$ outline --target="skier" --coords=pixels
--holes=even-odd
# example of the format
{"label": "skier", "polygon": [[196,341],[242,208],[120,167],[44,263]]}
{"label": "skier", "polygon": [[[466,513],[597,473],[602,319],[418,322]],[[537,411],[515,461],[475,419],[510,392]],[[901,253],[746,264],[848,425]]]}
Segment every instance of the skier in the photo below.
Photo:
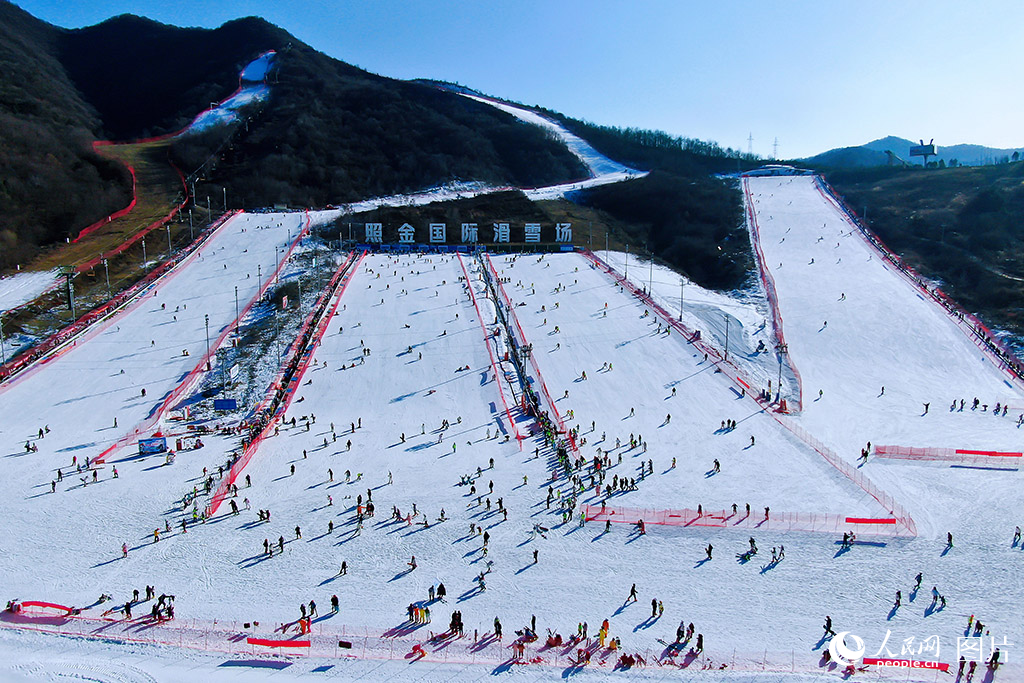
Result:
{"label": "skier", "polygon": [[832,620],[830,616],[826,616],[825,620],[824,629],[826,634],[832,636],[836,635],[832,627]]}
{"label": "skier", "polygon": [[899,608],[901,605],[901,591],[897,590],[895,600],[894,606],[894,610]]}
{"label": "skier", "polygon": [[637,591],[636,584],[633,582],[630,592],[629,596],[627,600],[630,601],[636,602],[638,598],[637,597]]}
{"label": "skier", "polygon": [[713,548],[712,544],[709,543],[705,551],[707,556],[707,559],[710,560],[712,559],[712,554]]}

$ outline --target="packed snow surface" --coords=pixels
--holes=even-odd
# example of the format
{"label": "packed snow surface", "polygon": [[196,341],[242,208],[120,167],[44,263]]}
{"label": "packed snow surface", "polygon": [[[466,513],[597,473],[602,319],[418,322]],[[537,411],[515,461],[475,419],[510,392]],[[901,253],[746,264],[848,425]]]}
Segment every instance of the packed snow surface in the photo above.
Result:
{"label": "packed snow surface", "polygon": [[6,311],[22,305],[36,298],[56,283],[58,276],[56,271],[37,271],[33,272],[21,272],[0,279],[0,311]]}
{"label": "packed snow surface", "polygon": [[262,82],[267,76],[276,56],[276,52],[272,50],[264,53],[247,65],[241,73],[240,79],[244,82]]}
{"label": "packed snow surface", "polygon": [[645,176],[646,172],[639,171],[623,165],[602,155],[583,139],[569,131],[563,126],[533,111],[495,100],[463,93],[463,96],[494,107],[530,124],[541,127],[558,138],[575,155],[586,165],[590,174],[589,178],[573,182],[544,187],[523,189],[527,196],[535,200],[561,198],[568,192]]}
{"label": "packed snow surface", "polygon": [[[237,217],[135,305],[47,364],[0,389],[3,478],[0,482],[0,576],[8,597],[78,605],[92,620],[148,584],[177,597],[174,625],[148,626],[149,601],[136,606],[133,623],[114,612],[101,632],[189,646],[102,644],[0,629],[1,675],[59,677],[65,664],[99,680],[295,677],[450,679],[504,672],[524,678],[602,677],[618,656],[601,651],[583,671],[567,663],[574,648],[542,648],[549,628],[568,639],[585,620],[592,638],[604,618],[626,652],[644,653],[649,666],[624,675],[674,680],[759,680],[752,671],[794,672],[804,680],[834,680],[838,674],[821,664],[823,618],[864,638],[868,657],[884,645],[898,655],[907,638],[938,636],[942,650],[912,657],[952,663],[969,614],[983,621],[1010,662],[996,679],[1022,675],[1017,655],[1024,632],[1012,606],[1024,599],[1019,544],[1011,544],[1020,472],[871,458],[862,470],[913,514],[917,538],[866,535],[844,550],[826,520],[888,516],[883,506],[782,425],[683,338],[579,254],[489,256],[537,364],[526,371],[535,388],[546,387],[558,414],[578,433],[580,457],[609,456],[611,465],[599,496],[585,468],[576,489],[520,407],[521,391],[481,275],[488,259],[447,255],[366,255],[354,270],[280,430],[261,445],[239,481],[238,516],[225,504],[203,525],[180,502],[241,447],[237,437],[209,436],[203,449],[180,452],[173,464],[124,449],[92,473],[75,467],[139,424],[205,351],[205,314],[213,337],[234,319],[234,286],[247,302],[303,219],[297,214]],[[879,259],[805,179],[769,178],[749,181],[760,243],[776,286],[790,356],[803,381],[803,413],[789,418],[853,463],[865,442],[1010,451],[1019,449],[1021,395],[954,325]],[[713,322],[728,313],[737,355],[765,381],[778,371],[776,357],[753,350],[767,336],[765,303],[756,294],[725,296],[685,289],[683,320],[717,340]],[[242,622],[261,621],[260,634],[297,619],[299,603],[319,604],[310,659],[255,657],[239,637]],[[574,490],[582,504],[640,510],[650,520],[643,536],[629,523],[563,521],[562,505]],[[656,665],[682,619],[704,636],[705,654],[688,670]],[[549,658],[539,666],[508,665],[508,645],[534,615],[541,638],[526,655]],[[630,280],[654,282],[655,297],[672,312],[679,281],[666,272],[629,264]],[[673,523],[666,513],[698,507],[724,516],[723,527]],[[467,636],[451,644],[426,642],[446,628],[453,609],[462,611]],[[412,603],[431,607],[431,624],[409,624],[406,609]],[[356,641],[355,659],[327,659],[345,637]],[[606,495],[613,478],[635,480],[636,489]],[[371,498],[377,510],[359,529],[355,512]],[[787,514],[807,521],[787,532],[776,521]],[[412,665],[405,655],[422,642],[427,658]],[[489,642],[496,616],[505,628],[503,642]],[[448,588],[446,602],[427,600],[440,581]],[[1011,405],[1007,418],[991,414],[996,400]],[[727,672],[692,671],[707,663],[729,665]],[[931,602],[932,585],[948,600],[944,609]],[[264,540],[283,543],[284,552],[264,553]],[[651,599],[664,603],[664,615],[651,617]],[[772,550],[785,545],[785,560],[771,563]],[[969,402],[963,413],[948,406],[962,396]],[[759,552],[744,560],[752,536]],[[970,410],[975,394],[989,407]],[[473,632],[489,643],[473,650]],[[172,438],[184,428],[168,421]]]}
{"label": "packed snow surface", "polygon": [[266,100],[270,93],[270,86],[263,83],[277,54],[273,51],[268,51],[249,63],[240,73],[240,87],[234,94],[221,102],[200,113],[185,130],[186,133],[196,133],[205,131],[213,127],[230,123],[237,120],[239,110],[247,106]]}

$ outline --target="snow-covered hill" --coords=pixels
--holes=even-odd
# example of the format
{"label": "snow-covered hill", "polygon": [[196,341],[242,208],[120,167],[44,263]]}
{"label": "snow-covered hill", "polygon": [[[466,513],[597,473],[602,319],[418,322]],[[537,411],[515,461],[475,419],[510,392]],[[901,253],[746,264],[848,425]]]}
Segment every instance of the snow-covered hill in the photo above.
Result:
{"label": "snow-covered hill", "polygon": [[[747,180],[758,241],[773,281],[792,368],[784,392],[802,378],[803,412],[783,418],[730,378],[731,368],[714,362],[583,255],[365,255],[353,272],[287,413],[239,477],[240,491],[202,524],[180,500],[211,477],[240,446],[239,436],[209,435],[204,449],[179,452],[174,463],[122,449],[93,473],[75,467],[144,420],[164,393],[175,389],[205,349],[205,314],[214,332],[234,320],[234,285],[245,302],[302,220],[298,214],[238,217],[139,303],[52,361],[0,390],[4,476],[0,488],[0,573],[8,596],[84,607],[81,620],[30,620],[34,626],[143,642],[132,646],[46,637],[0,627],[7,672],[49,672],[33,652],[94,667],[104,652],[123,658],[128,669],[115,675],[175,678],[182,669],[223,678],[225,657],[247,675],[264,675],[281,657],[254,656],[242,623],[257,635],[277,638],[311,598],[319,605],[308,658],[291,660],[274,677],[330,676],[412,679],[501,673],[542,678],[575,674],[576,647],[543,647],[549,629],[568,639],[585,620],[592,638],[604,618],[624,649],[648,660],[636,676],[687,680],[688,669],[727,666],[725,673],[700,670],[701,680],[759,680],[761,668],[792,680],[832,680],[837,674],[821,662],[823,619],[864,638],[869,657],[884,644],[898,654],[905,640],[938,636],[942,650],[913,656],[952,663],[969,614],[981,619],[1009,656],[1007,680],[1022,672],[1013,650],[1024,634],[1011,606],[1024,597],[1012,512],[1020,472],[872,457],[858,469],[860,446],[885,444],[1009,451],[1018,449],[1022,396],[946,317],[880,260],[806,178]],[[682,318],[717,349],[728,316],[732,360],[759,383],[778,372],[766,300],[712,294],[686,287]],[[533,347],[526,374],[544,409],[574,430],[581,459],[610,458],[603,482],[588,465],[568,473],[523,409],[523,390],[510,359],[523,341]],[[146,585],[176,596],[177,619],[159,626],[147,622],[151,601],[136,605],[132,622],[104,611]],[[676,312],[677,278],[631,261],[629,280],[651,285],[662,308]],[[704,636],[703,655],[668,657],[680,620]],[[541,640],[525,648],[530,665],[511,664],[509,645],[534,616]],[[893,502],[907,509],[917,522],[918,537],[894,537],[885,522]],[[594,654],[582,677],[610,670],[619,657],[592,642]],[[872,482],[874,495],[821,454],[829,447]],[[456,609],[463,615],[465,638],[434,640]],[[407,622],[409,604],[431,607],[431,624]],[[492,275],[511,328],[497,325]],[[843,530],[857,528],[861,539],[849,550],[839,546]],[[360,525],[356,513],[371,499],[377,510]],[[933,585],[948,601],[940,610],[927,593]],[[448,591],[444,602],[429,597],[441,581]],[[424,648],[423,662],[407,663],[416,644]],[[493,640],[495,616],[504,625],[504,640]],[[995,400],[1010,407],[1006,417],[992,415]],[[158,427],[174,435],[183,429],[173,420]],[[969,402],[964,412],[947,408],[962,396]],[[623,253],[606,259],[625,271]],[[759,553],[744,558],[752,536]],[[970,410],[975,394],[989,407]],[[263,550],[280,539],[284,552]],[[583,504],[592,519],[578,524]],[[891,611],[897,589],[904,604]]]}

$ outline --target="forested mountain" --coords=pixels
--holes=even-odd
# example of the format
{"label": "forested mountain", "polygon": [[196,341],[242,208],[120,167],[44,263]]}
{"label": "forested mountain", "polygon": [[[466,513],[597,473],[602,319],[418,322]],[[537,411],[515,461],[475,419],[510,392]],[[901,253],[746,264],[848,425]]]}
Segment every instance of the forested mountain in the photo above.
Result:
{"label": "forested mountain", "polygon": [[124,167],[93,152],[92,143],[98,139],[124,140],[176,132],[212,103],[224,99],[238,87],[240,70],[263,51],[277,50],[269,99],[235,125],[176,140],[170,152],[185,173],[200,169],[199,195],[226,187],[233,206],[255,207],[282,203],[311,206],[419,189],[455,180],[480,180],[497,184],[539,185],[584,177],[587,171],[565,147],[538,129],[497,110],[428,85],[380,77],[325,56],[260,18],[239,19],[215,29],[179,28],[124,14],[89,28],[66,30],[37,20],[8,1],[0,0],[0,195],[5,210],[0,216],[0,268],[20,261],[129,203],[131,180]]}
{"label": "forested mountain", "polygon": [[885,242],[925,276],[941,281],[944,289],[968,309],[979,314],[991,324],[1010,331],[1024,339],[1024,232],[1021,228],[1021,218],[1024,214],[1024,161],[1016,163],[944,169],[888,168],[838,170],[828,173],[827,178],[859,213],[866,211],[869,225]]}
{"label": "forested mountain", "polygon": [[101,157],[90,146],[102,127],[98,113],[76,88],[59,59],[61,32],[7,2],[0,1],[0,208],[0,268],[27,260],[40,246],[63,238],[69,226],[84,226],[127,204],[131,195],[130,176],[121,164]]}

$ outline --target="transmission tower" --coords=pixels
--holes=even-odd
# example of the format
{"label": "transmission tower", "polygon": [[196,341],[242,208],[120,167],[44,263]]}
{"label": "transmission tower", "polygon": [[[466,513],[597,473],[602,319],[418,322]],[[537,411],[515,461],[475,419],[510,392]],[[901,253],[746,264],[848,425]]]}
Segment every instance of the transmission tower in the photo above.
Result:
{"label": "transmission tower", "polygon": [[753,139],[752,134],[751,132],[748,136],[748,155],[752,155],[752,145]]}
{"label": "transmission tower", "polygon": [[775,137],[773,145],[773,160],[777,160],[778,158],[777,149],[778,151],[778,139],[779,138]]}

